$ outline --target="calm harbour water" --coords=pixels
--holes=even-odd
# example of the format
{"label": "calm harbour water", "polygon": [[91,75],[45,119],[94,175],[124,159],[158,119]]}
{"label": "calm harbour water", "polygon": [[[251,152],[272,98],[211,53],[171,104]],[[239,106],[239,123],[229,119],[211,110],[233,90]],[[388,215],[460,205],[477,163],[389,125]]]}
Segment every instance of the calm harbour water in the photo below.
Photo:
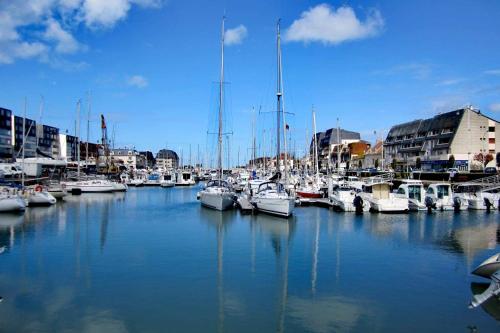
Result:
{"label": "calm harbour water", "polygon": [[361,216],[333,212],[325,208],[298,207],[293,218],[286,220],[263,215],[241,215],[238,211],[218,212],[202,208],[196,198],[197,188],[131,188],[128,193],[69,196],[66,202],[47,208],[30,208],[22,215],[0,215],[0,245],[6,248],[0,257],[0,332],[344,332],[471,332],[500,332],[500,302],[472,310],[467,308],[471,295],[472,282],[488,282],[470,275],[470,271],[483,260],[500,251],[500,213],[477,212],[395,215],[365,214]]}

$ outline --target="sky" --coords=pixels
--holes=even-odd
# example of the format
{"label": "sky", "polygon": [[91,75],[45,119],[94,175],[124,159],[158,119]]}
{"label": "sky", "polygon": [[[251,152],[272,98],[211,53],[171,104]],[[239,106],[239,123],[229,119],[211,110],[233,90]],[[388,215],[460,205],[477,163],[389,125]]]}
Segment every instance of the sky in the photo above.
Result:
{"label": "sky", "polygon": [[[0,0],[0,105],[22,116],[26,97],[28,117],[74,134],[77,102],[81,98],[81,132],[85,139],[89,95],[91,102],[90,140],[100,139],[99,115],[106,116],[110,137],[114,127],[115,146],[157,151],[166,146],[183,154],[186,160],[190,145],[193,155],[213,153],[212,129],[217,109],[216,97],[220,68],[221,20],[225,14],[225,90],[226,94],[225,127],[230,133],[231,164],[250,156],[253,117],[260,155],[271,150],[276,104],[276,23],[281,20],[284,98],[287,121],[290,125],[289,148],[301,154],[312,133],[312,107],[316,113],[317,132],[337,126],[337,117],[342,128],[360,132],[363,139],[371,141],[386,134],[392,125],[453,110],[470,104],[496,119],[500,119],[500,1],[482,0],[401,1],[397,0],[330,1],[278,0],[230,1],[226,0]],[[39,109],[43,99],[43,113]]]}

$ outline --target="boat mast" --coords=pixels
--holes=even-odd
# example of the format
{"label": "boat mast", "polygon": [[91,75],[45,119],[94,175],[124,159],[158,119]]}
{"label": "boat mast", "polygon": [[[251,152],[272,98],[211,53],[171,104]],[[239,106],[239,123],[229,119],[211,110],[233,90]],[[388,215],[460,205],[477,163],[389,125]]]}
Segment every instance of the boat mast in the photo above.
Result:
{"label": "boat mast", "polygon": [[87,120],[87,129],[86,156],[85,160],[86,164],[87,169],[88,168],[89,148],[89,142],[90,124],[91,105],[91,94],[89,90],[88,95],[88,101]]}
{"label": "boat mast", "polygon": [[281,115],[281,101],[282,93],[281,70],[281,50],[280,27],[280,18],[277,23],[277,94],[276,92],[277,98],[277,129],[276,154],[277,172],[281,171],[280,170],[280,137],[281,133],[280,129]]}
{"label": "boat mast", "polygon": [[337,150],[337,171],[338,175],[340,173],[341,155],[341,146],[340,135],[340,131],[339,118],[337,118],[337,145],[338,143]]}
{"label": "boat mast", "polygon": [[76,145],[77,164],[77,178],[80,179],[80,141],[79,137],[80,133],[80,112],[81,100],[79,99],[77,103],[77,113],[76,118],[77,116],[76,123],[76,141],[77,147]]}
{"label": "boat mast", "polygon": [[318,148],[316,130],[316,122],[314,106],[312,108],[313,132],[314,134],[314,159],[316,178],[319,174],[318,155]]}
{"label": "boat mast", "polygon": [[223,139],[222,135],[223,135],[222,129],[223,125],[222,119],[224,94],[223,92],[224,76],[224,36],[225,30],[224,26],[225,20],[225,15],[222,20],[221,35],[221,64],[220,73],[219,96],[219,106],[218,129],[218,160],[219,180],[222,180],[223,169],[222,162],[222,149]]}
{"label": "boat mast", "polygon": [[27,97],[25,97],[24,102],[24,111],[22,127],[22,134],[23,138],[22,147],[22,186],[24,189],[25,181],[25,148],[26,132],[25,128],[26,124],[26,120],[27,102]]}

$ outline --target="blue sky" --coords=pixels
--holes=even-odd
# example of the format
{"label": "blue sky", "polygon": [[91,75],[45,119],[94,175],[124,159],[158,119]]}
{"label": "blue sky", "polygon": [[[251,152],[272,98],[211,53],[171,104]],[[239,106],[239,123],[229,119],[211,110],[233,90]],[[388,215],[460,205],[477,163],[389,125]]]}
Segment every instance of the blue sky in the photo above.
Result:
{"label": "blue sky", "polygon": [[[214,93],[219,74],[220,18],[226,12],[231,45],[226,45],[227,102],[230,126],[234,133],[231,140],[233,163],[240,148],[240,161],[249,154],[252,108],[270,111],[275,110],[275,32],[277,19],[281,17],[283,38],[283,71],[286,108],[291,129],[292,144],[298,151],[305,146],[306,131],[311,135],[311,106],[317,111],[317,131],[336,126],[337,116],[343,128],[359,131],[366,140],[374,140],[373,131],[386,132],[392,124],[432,115],[470,104],[498,120],[500,110],[500,2],[492,0],[477,1],[455,0],[429,1],[300,1],[256,0],[252,1],[130,0],[0,0],[0,105],[21,114],[24,96],[28,98],[28,117],[39,120],[40,96],[44,95],[45,107],[42,122],[74,132],[76,101],[81,98],[85,107],[87,90],[92,94],[92,141],[100,137],[98,115],[102,112],[116,129],[116,145],[156,151],[166,145],[186,154],[190,143],[194,154],[198,143],[203,151],[213,151],[206,134],[216,109]],[[269,145],[269,133],[274,125],[272,114],[262,113],[257,119],[257,134],[261,147]]]}

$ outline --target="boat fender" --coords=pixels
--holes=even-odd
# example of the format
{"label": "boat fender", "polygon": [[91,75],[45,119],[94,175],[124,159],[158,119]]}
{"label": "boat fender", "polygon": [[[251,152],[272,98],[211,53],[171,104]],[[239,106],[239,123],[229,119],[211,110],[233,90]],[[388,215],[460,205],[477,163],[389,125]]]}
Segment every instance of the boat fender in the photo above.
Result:
{"label": "boat fender", "polygon": [[36,185],[35,187],[35,191],[38,192],[42,192],[43,189],[41,185]]}

